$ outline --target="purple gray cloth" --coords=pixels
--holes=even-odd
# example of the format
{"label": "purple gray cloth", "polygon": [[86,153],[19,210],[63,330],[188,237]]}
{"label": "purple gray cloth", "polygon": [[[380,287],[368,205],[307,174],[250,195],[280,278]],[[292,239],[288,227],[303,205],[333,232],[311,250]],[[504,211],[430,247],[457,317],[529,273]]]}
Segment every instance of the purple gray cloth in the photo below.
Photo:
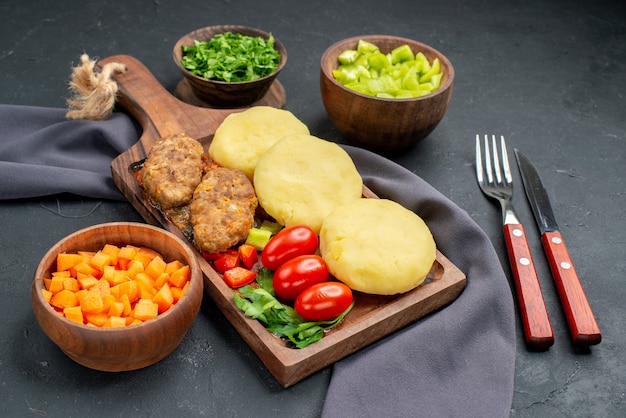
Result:
{"label": "purple gray cloth", "polygon": [[[393,162],[363,149],[346,146],[365,182],[377,195],[397,201],[422,217],[431,229],[440,250],[467,275],[467,288],[451,305],[336,363],[322,413],[325,418],[376,417],[504,417],[509,415],[512,402],[516,343],[513,299],[509,285],[490,240],[467,213],[414,174]],[[0,105],[0,199],[15,199],[69,193],[93,198],[124,199],[111,179],[110,166],[112,159],[135,143],[140,135],[138,129],[129,117],[121,113],[112,114],[105,122],[65,120],[65,110],[22,106]]]}
{"label": "purple gray cloth", "polygon": [[323,418],[414,417],[509,417],[512,400],[516,344],[514,310],[511,290],[490,240],[467,213],[410,171],[382,157],[357,148],[347,148],[368,187],[380,197],[392,199],[421,216],[430,228],[439,250],[467,275],[466,289],[453,303],[438,312],[335,364],[323,412]]}
{"label": "purple gray cloth", "polygon": [[133,121],[125,115],[120,113],[113,114],[107,120],[99,122],[79,120],[67,120],[65,116],[66,110],[40,107],[6,105],[0,104],[0,199],[10,199],[47,196],[66,192],[88,197],[121,200],[125,199],[112,180],[110,166],[112,159],[134,144],[138,138],[137,129]]}

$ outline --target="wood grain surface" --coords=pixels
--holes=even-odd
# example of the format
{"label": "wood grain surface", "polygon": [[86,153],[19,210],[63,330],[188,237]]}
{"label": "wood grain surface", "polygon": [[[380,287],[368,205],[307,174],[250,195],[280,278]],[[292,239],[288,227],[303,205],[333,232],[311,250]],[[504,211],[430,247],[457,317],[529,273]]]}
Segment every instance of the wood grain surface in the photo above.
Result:
{"label": "wood grain surface", "polygon": [[[451,303],[460,295],[466,285],[466,276],[439,251],[433,267],[425,284],[407,293],[394,296],[378,296],[355,293],[355,306],[340,325],[326,334],[323,339],[303,349],[293,349],[267,331],[259,321],[245,317],[234,305],[232,291],[206,260],[196,251],[198,261],[204,273],[204,289],[280,384],[287,387],[380,339]],[[112,164],[113,180],[134,207],[147,222],[162,227],[179,236],[184,236],[159,210],[150,204],[132,173],[132,166],[144,159],[152,144],[161,137],[178,133],[184,133],[199,140],[207,149],[216,129],[228,114],[242,110],[234,109],[226,110],[195,106],[178,99],[165,90],[142,63],[128,55],[117,55],[101,60],[100,64],[111,62],[120,62],[126,65],[128,71],[115,77],[119,87],[118,105],[136,119],[143,129],[141,137],[135,145],[115,159]],[[285,103],[284,91],[280,85],[273,85],[263,103],[281,108]],[[364,197],[377,198],[370,190],[364,187]]]}

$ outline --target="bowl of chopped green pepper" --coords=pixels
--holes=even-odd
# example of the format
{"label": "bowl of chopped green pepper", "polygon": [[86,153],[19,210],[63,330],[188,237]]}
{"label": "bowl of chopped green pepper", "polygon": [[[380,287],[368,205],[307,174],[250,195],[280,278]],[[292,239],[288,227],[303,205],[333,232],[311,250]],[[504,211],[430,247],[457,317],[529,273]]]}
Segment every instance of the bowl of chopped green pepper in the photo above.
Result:
{"label": "bowl of chopped green pepper", "polygon": [[428,137],[444,117],[451,99],[455,70],[447,57],[432,47],[411,39],[388,35],[363,35],[342,40],[330,46],[321,56],[320,87],[322,100],[329,117],[338,130],[353,144],[382,153],[392,153],[408,149],[418,142]]}
{"label": "bowl of chopped green pepper", "polygon": [[253,104],[261,99],[268,91],[287,61],[287,53],[285,47],[270,33],[251,27],[235,25],[222,25],[202,28],[189,33],[180,38],[174,46],[173,59],[196,97],[211,106],[225,108],[245,107]]}

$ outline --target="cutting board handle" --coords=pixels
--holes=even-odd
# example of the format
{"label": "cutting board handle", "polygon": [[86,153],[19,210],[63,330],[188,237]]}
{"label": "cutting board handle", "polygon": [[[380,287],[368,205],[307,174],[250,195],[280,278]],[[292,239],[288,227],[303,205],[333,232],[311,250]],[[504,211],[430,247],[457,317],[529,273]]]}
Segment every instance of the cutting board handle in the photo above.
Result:
{"label": "cutting board handle", "polygon": [[[134,57],[127,55],[115,55],[102,59],[97,63],[101,66],[114,61],[126,66],[126,71],[114,76],[119,88],[117,104],[125,110],[136,119],[144,130],[154,129],[160,138],[175,134],[184,133],[192,137],[197,138],[212,135],[223,120],[232,110],[200,108],[181,101],[168,92],[142,63]],[[196,125],[202,126],[202,132],[193,129]]]}

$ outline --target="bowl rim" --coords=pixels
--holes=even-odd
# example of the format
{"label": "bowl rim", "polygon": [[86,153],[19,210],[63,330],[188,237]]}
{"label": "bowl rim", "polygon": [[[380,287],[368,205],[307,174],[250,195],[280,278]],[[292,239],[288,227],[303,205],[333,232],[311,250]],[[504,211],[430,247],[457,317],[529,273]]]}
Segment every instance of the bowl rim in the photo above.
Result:
{"label": "bowl rim", "polygon": [[130,330],[141,328],[150,327],[158,320],[172,315],[176,315],[176,311],[179,306],[178,301],[172,308],[153,319],[132,326],[105,328],[99,327],[92,327],[72,321],[61,315],[45,300],[41,291],[43,288],[43,274],[46,272],[42,262],[58,253],[58,247],[64,242],[93,230],[99,230],[114,226],[123,226],[138,227],[141,229],[151,230],[164,235],[177,242],[189,258],[189,265],[192,270],[190,281],[193,280],[194,276],[200,274],[197,280],[201,288],[199,291],[203,293],[203,279],[201,270],[193,251],[181,238],[166,230],[149,224],[145,224],[137,222],[108,222],[89,226],[76,231],[65,236],[52,245],[41,258],[34,273],[31,283],[31,287],[35,287],[37,303],[41,304],[48,313],[53,315],[57,315],[59,320],[71,327],[87,333],[113,333],[111,334],[126,332]]}
{"label": "bowl rim", "polygon": [[[321,70],[326,78],[333,84],[345,91],[366,99],[378,102],[389,102],[396,103],[421,101],[435,96],[444,92],[452,86],[455,78],[455,71],[453,66],[448,57],[435,48],[429,45],[419,41],[401,36],[384,34],[368,34],[366,35],[354,36],[337,41],[326,48],[321,57],[320,62]],[[437,55],[440,60],[444,62],[448,71],[448,76],[444,84],[433,92],[419,97],[405,98],[383,98],[364,94],[346,87],[337,81],[324,63],[329,60],[332,51],[345,44],[353,44],[362,39],[368,41],[376,38],[385,38],[396,41],[402,44],[407,42],[412,48],[416,44],[432,51]],[[337,65],[332,69],[337,69]]]}
{"label": "bowl rim", "polygon": [[259,35],[247,35],[250,36],[260,36],[268,39],[271,33],[253,26],[239,25],[213,25],[196,29],[184,35],[177,40],[173,47],[172,56],[177,67],[187,76],[200,81],[213,83],[217,85],[232,86],[243,85],[262,82],[271,78],[275,78],[278,74],[286,65],[288,56],[286,48],[278,38],[272,34],[274,38],[274,46],[280,56],[280,60],[277,68],[269,74],[254,80],[229,82],[220,80],[213,80],[202,77],[192,73],[181,65],[176,52],[183,46],[191,46],[184,41],[198,39],[194,35],[202,31],[209,30],[216,30],[213,36],[229,32],[246,34],[238,31],[248,31],[257,33]]}

